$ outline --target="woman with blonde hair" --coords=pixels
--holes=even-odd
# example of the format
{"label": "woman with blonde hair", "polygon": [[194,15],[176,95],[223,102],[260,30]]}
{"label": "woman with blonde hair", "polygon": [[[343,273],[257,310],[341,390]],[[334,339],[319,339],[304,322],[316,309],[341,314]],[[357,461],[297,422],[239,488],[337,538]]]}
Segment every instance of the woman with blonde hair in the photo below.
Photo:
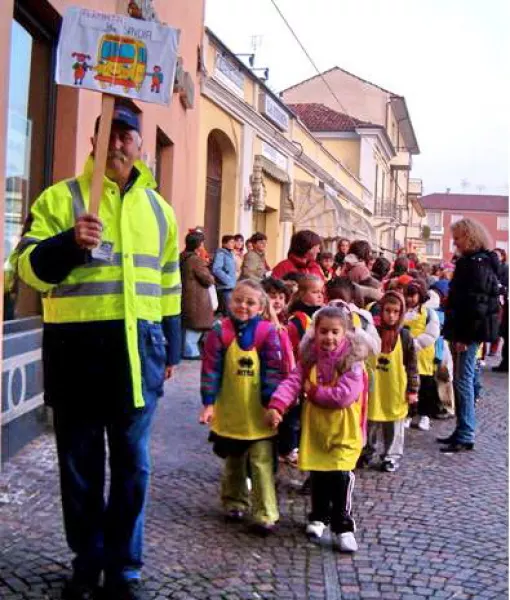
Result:
{"label": "woman with blonde hair", "polygon": [[498,334],[498,305],[499,285],[497,276],[498,270],[498,260],[496,255],[489,251],[489,239],[482,225],[474,220],[464,218],[452,224],[451,229],[454,243],[459,256],[455,264],[455,270],[449,288],[449,293],[445,313],[444,337],[451,342],[454,361],[454,385],[457,405],[456,410],[457,422],[455,431],[446,438],[439,438],[438,442],[448,444],[440,451],[449,453],[474,449],[475,429],[475,408],[474,387],[476,354],[481,343],[494,341]]}

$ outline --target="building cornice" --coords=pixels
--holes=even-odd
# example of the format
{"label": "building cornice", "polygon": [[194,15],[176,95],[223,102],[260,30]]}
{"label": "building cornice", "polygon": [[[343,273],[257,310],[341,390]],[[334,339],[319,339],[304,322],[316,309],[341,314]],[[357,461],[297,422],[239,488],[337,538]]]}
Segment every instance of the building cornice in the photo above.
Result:
{"label": "building cornice", "polygon": [[[273,126],[249,104],[234,95],[219,82],[209,76],[203,76],[201,84],[201,93],[220,108],[224,110],[241,123],[247,123],[255,129],[261,139],[272,145],[279,151],[292,158],[296,164],[310,172],[329,185],[345,198],[364,211],[370,214],[359,199],[347,188],[313,160],[305,154],[299,143],[292,142]],[[331,156],[332,160],[367,193],[371,196],[371,192],[341,164],[338,160]],[[313,138],[319,145],[319,141]]]}
{"label": "building cornice", "polygon": [[384,129],[377,127],[372,128],[364,127],[362,128],[357,128],[356,133],[360,135],[361,139],[368,138],[377,140],[378,146],[384,154],[385,160],[389,162],[392,158],[396,156],[396,151]]}

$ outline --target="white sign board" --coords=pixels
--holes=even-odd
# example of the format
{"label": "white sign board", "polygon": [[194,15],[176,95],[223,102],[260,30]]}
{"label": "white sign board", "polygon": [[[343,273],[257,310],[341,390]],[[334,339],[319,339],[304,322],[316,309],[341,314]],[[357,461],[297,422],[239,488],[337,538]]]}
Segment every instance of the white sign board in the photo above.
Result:
{"label": "white sign board", "polygon": [[60,84],[112,94],[150,103],[169,104],[172,96],[180,34],[179,30],[158,23],[143,21],[116,14],[107,14],[92,10],[72,7],[66,11],[63,20],[57,55],[56,83]]}
{"label": "white sign board", "polygon": [[283,131],[287,131],[289,127],[289,117],[286,111],[270,96],[266,93],[261,95],[259,106],[260,111],[280,129]]}
{"label": "white sign board", "polygon": [[244,76],[237,65],[221,54],[217,52],[215,66],[214,77],[222,83],[237,95],[240,97],[244,97]]}
{"label": "white sign board", "polygon": [[272,162],[286,172],[287,171],[288,161],[286,156],[281,153],[272,146],[266,142],[262,141],[261,148],[261,154],[266,158]]}

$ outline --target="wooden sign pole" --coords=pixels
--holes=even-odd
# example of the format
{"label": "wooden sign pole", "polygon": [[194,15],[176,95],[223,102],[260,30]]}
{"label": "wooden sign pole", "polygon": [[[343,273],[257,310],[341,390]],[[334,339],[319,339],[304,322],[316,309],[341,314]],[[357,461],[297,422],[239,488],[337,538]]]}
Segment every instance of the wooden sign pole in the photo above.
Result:
{"label": "wooden sign pole", "polygon": [[106,94],[102,94],[102,107],[96,144],[94,158],[94,167],[91,186],[89,212],[94,215],[98,216],[103,187],[103,182],[105,174],[113,114],[115,102],[115,96]]}

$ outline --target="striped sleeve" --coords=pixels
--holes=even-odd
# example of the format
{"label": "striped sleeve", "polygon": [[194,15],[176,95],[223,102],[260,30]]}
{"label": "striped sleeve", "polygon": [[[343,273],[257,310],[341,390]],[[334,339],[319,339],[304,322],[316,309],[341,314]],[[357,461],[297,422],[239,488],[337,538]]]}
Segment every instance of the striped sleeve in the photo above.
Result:
{"label": "striped sleeve", "polygon": [[164,248],[162,255],[162,262],[161,266],[162,270],[161,278],[162,286],[162,316],[178,316],[181,312],[181,278],[179,266],[179,238],[178,229],[174,212],[170,206],[166,204],[165,211],[167,217],[168,227],[168,231]]}
{"label": "striped sleeve", "polygon": [[[42,193],[32,206],[30,216],[31,224],[28,230],[21,239],[18,248],[18,254],[17,267],[20,278],[29,286],[40,292],[48,292],[57,284],[44,281],[33,268],[32,254],[40,242],[56,236],[64,232],[69,227],[69,223],[63,223],[59,217],[62,211],[52,210],[53,188],[50,188]],[[61,204],[66,199],[61,198]]]}

